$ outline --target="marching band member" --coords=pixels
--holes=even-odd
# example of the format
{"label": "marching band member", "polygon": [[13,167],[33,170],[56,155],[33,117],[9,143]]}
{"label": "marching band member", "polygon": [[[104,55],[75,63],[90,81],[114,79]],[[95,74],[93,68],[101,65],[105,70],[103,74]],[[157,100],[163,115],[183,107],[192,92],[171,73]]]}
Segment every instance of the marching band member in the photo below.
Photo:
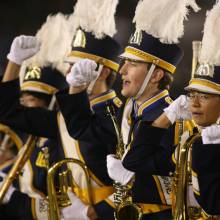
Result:
{"label": "marching band member", "polygon": [[[157,120],[153,122],[152,126],[147,125],[152,137],[157,137],[158,143],[160,141],[166,131],[164,130],[177,119],[182,119],[189,120],[193,119],[201,133],[201,137],[195,140],[192,145],[192,187],[194,195],[189,196],[194,199],[193,205],[198,208],[202,208],[202,214],[204,219],[218,219],[220,214],[219,193],[220,188],[218,179],[219,175],[219,169],[217,164],[219,159],[219,132],[220,128],[218,122],[220,114],[220,98],[219,87],[220,83],[219,70],[220,58],[216,50],[218,48],[219,40],[218,34],[213,32],[214,28],[220,23],[218,17],[220,10],[220,4],[216,3],[214,7],[207,15],[207,16],[204,28],[204,32],[199,60],[199,65],[195,73],[194,77],[190,80],[189,85],[185,88],[188,93],[187,96],[182,95],[172,103],[169,107],[164,110],[164,114],[160,116]],[[146,141],[144,145],[145,147],[150,146],[150,142]],[[139,135],[144,135],[143,128]],[[154,162],[159,165],[159,160]],[[171,158],[174,159],[175,155]],[[160,145],[156,145],[157,148]]]}
{"label": "marching band member", "polygon": [[[122,95],[129,99],[126,106],[125,106],[121,129],[125,146],[127,151],[123,157],[123,161],[115,158],[114,155],[108,155],[107,160],[108,173],[112,179],[125,185],[134,180],[132,191],[132,198],[134,203],[138,203],[144,214],[143,219],[171,219],[171,202],[170,198],[171,182],[169,175],[172,166],[168,166],[164,172],[155,172],[156,169],[160,170],[160,166],[163,167],[165,158],[158,158],[161,164],[156,167],[154,162],[153,155],[156,155],[160,149],[156,148],[136,147],[136,140],[141,144],[145,141],[146,135],[141,137],[138,133],[140,124],[149,124],[156,119],[163,113],[163,109],[169,105],[170,99],[168,91],[176,68],[182,57],[182,52],[177,44],[178,38],[182,36],[184,15],[182,10],[186,7],[185,3],[179,1],[167,2],[160,2],[140,1],[136,9],[134,20],[136,23],[136,31],[130,38],[129,43],[121,57],[124,61],[120,71],[123,80]],[[163,149],[171,155],[171,147],[174,142],[174,128],[170,128],[167,133],[164,139],[158,138]],[[149,135],[149,140],[157,142],[157,137]],[[165,8],[169,8],[169,13],[161,13],[166,11]],[[183,17],[176,18],[182,12]],[[195,9],[198,9],[196,5],[191,2]],[[151,157],[148,155],[152,155],[152,159],[149,157],[146,161],[146,156]],[[176,9],[172,11],[172,6]],[[182,6],[181,9],[176,6]]]}
{"label": "marching band member", "polygon": [[[45,33],[52,31],[52,27],[55,26],[59,29],[59,23],[62,24],[66,19],[63,15],[59,14],[53,17],[48,17],[47,21],[37,33],[38,39],[41,39],[41,48],[36,37],[26,36],[20,36],[15,38],[12,44],[10,52],[8,55],[9,63],[3,79],[4,83],[3,94],[6,94],[4,101],[7,105],[11,105],[10,109],[13,109],[14,104],[19,106],[18,117],[12,117],[9,122],[9,126],[18,128],[18,130],[28,133],[32,133],[28,126],[26,127],[19,121],[23,119],[19,113],[22,109],[26,107],[32,111],[39,108],[47,109],[51,102],[53,96],[57,90],[65,88],[67,85],[61,71],[66,71],[66,67],[55,66],[55,62],[48,63],[48,61],[61,59],[60,53],[57,57],[48,56],[51,44],[49,46],[46,39],[42,37]],[[3,201],[4,212],[8,219],[10,217],[22,219],[48,219],[46,198],[47,194],[47,168],[53,163],[62,159],[62,154],[60,154],[60,148],[55,138],[39,138],[36,143],[36,147],[28,160],[22,170],[22,175],[19,176],[19,188],[17,189],[12,186],[9,188]],[[24,69],[24,74],[19,76],[23,78],[20,86],[19,84],[18,74],[19,72],[19,66],[28,58],[36,54],[36,53],[40,53],[40,57],[35,57],[25,63],[29,67]],[[48,160],[46,157],[44,149],[48,148]],[[43,118],[37,118],[39,127]],[[48,38],[53,44],[56,39],[52,38]],[[10,102],[10,97],[13,97],[14,103]],[[42,54],[39,50],[43,50],[44,56]],[[59,48],[59,52],[61,52],[61,48]],[[2,175],[4,180],[5,175]],[[41,134],[35,134],[39,136]]]}
{"label": "marching band member", "polygon": [[[20,122],[16,121],[16,126],[22,129],[21,126],[33,134],[37,134],[46,137],[58,139],[64,150],[65,156],[76,158],[77,157],[86,164],[90,170],[92,182],[92,189],[94,200],[94,204],[88,204],[87,198],[83,188],[81,193],[79,192],[70,193],[70,198],[72,202],[72,206],[61,209],[62,216],[66,219],[106,219],[113,219],[113,212],[111,206],[111,201],[107,198],[113,193],[112,182],[108,176],[105,164],[105,158],[108,153],[112,151],[113,145],[106,146],[106,148],[103,147],[106,142],[96,145],[90,145],[90,142],[86,141],[76,141],[69,137],[61,112],[49,112],[44,109],[34,108],[31,110],[23,107],[19,112],[19,106],[15,106],[8,111],[9,106],[4,105],[4,110],[0,114],[2,113],[1,119],[10,123],[10,119],[20,118]],[[121,104],[114,91],[109,91],[108,88],[111,84],[114,73],[109,69],[117,70],[118,65],[115,61],[115,55],[120,47],[114,39],[106,35],[103,39],[96,39],[91,32],[78,30],[73,42],[73,48],[71,53],[69,59],[77,59],[88,58],[93,59],[98,63],[100,76],[98,76],[93,88],[87,90],[91,92],[90,96],[94,98],[91,102],[91,106],[93,106],[93,111],[98,113],[98,117],[105,119],[103,116],[104,106],[108,101],[116,106]],[[107,133],[103,140],[114,138],[114,134],[109,134]],[[82,186],[84,186],[83,177],[80,179],[75,179],[77,183],[82,181]],[[87,64],[87,68],[91,69],[91,64],[94,68],[94,63],[90,64],[90,60]],[[11,102],[15,103],[15,98],[11,96]],[[106,128],[99,123],[99,129]],[[63,105],[58,98],[60,107]],[[79,103],[74,103],[78,109]],[[79,174],[74,174],[81,176],[80,170]],[[100,98],[96,96],[101,94]],[[39,122],[39,118],[41,118],[41,122]],[[3,88],[4,84],[1,85]]]}
{"label": "marching band member", "polygon": [[[66,91],[57,93],[57,98],[61,111],[66,123],[69,134],[75,139],[75,143],[71,145],[78,150],[74,153],[74,148],[65,150],[67,156],[71,156],[83,160],[90,170],[94,194],[94,208],[99,219],[114,219],[113,212],[114,205],[111,198],[113,191],[112,182],[107,173],[107,168],[105,163],[106,157],[109,153],[114,153],[116,141],[112,123],[109,119],[110,117],[106,112],[107,106],[113,106],[116,111],[120,107],[121,102],[117,97],[115,93],[111,88],[116,76],[117,71],[119,66],[117,62],[117,55],[119,54],[120,46],[112,37],[116,31],[114,17],[115,9],[118,1],[111,1],[114,3],[109,5],[110,1],[97,2],[99,8],[94,8],[95,2],[87,2],[86,7],[82,2],[78,1],[74,11],[73,22],[78,21],[80,28],[77,32],[72,45],[72,51],[67,61],[73,64],[71,69],[67,76],[67,80],[70,86],[70,94]],[[80,13],[85,13],[86,10],[93,12],[91,15],[79,17]],[[78,185],[83,184],[82,177],[76,179]],[[63,143],[68,142],[63,133],[61,136]],[[77,177],[77,171],[72,169],[73,175]],[[76,212],[70,207],[69,212]],[[94,13],[98,16],[94,18]]]}

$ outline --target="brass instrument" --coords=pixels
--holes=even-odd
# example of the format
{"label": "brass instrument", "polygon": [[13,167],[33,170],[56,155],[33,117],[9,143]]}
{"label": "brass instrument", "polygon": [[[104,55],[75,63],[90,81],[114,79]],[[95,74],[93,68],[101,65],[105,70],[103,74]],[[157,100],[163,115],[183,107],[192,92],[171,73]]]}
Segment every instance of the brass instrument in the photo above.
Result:
{"label": "brass instrument", "polygon": [[47,182],[48,197],[49,203],[49,210],[48,212],[49,220],[59,220],[61,219],[60,214],[59,207],[65,207],[71,205],[71,201],[69,199],[67,194],[68,188],[70,185],[73,189],[74,187],[74,181],[70,169],[68,169],[59,173],[60,187],[60,188],[57,195],[57,192],[54,183],[54,178],[56,171],[64,165],[66,165],[70,163],[73,163],[79,165],[83,170],[85,174],[88,191],[89,204],[93,204],[91,185],[88,168],[87,167],[83,162],[77,159],[70,158],[66,158],[56,163],[51,167],[50,167],[48,171]]}
{"label": "brass instrument", "polygon": [[35,147],[35,143],[37,139],[35,136],[30,135],[27,141],[20,151],[14,164],[10,171],[4,180],[1,186],[0,191],[0,204],[1,204],[7,191],[12,183],[19,174],[21,171],[26,162],[30,157]]}
{"label": "brass instrument", "polygon": [[[11,129],[7,126],[2,124],[0,124],[1,141],[0,148],[0,156],[2,156],[8,151],[13,151],[13,148],[20,149],[23,145],[21,138]],[[3,162],[5,161],[0,161],[0,165]],[[13,158],[15,153],[15,151],[12,156]]]}
{"label": "brass instrument", "polygon": [[[143,213],[140,207],[136,204],[132,202],[132,199],[131,190],[134,179],[133,179],[130,184],[128,183],[127,185],[123,185],[116,181],[113,182],[113,187],[115,188],[114,199],[115,209],[114,214],[115,220],[141,220],[143,215]],[[121,132],[118,123],[117,119],[115,115],[115,111],[113,106],[107,106],[107,111],[110,116],[114,126],[117,138],[117,142],[115,158],[116,157],[117,159],[121,159],[125,153],[125,149]]]}
{"label": "brass instrument", "polygon": [[[38,139],[38,137],[31,135],[30,134],[26,142],[19,152],[15,162],[9,173],[7,175],[2,184],[0,188],[0,204],[1,204],[7,191],[12,183],[21,172],[21,171],[25,164],[30,158],[31,155],[35,148],[35,145]],[[55,104],[55,97],[53,96],[49,106],[48,109],[51,110],[52,110]]]}
{"label": "brass instrument", "polygon": [[[191,148],[194,142],[200,137],[200,133],[196,132],[198,133],[193,134],[186,139],[185,143],[182,144],[181,141],[177,147],[177,158],[176,167],[173,178],[172,194],[173,198],[172,203],[172,209],[174,220],[184,220],[196,218],[201,214],[199,213],[195,213],[199,210],[193,210],[193,207],[189,207],[187,200],[187,192],[188,187],[191,183]],[[195,73],[198,65],[198,59],[200,54],[201,48],[201,41],[193,41],[192,44],[193,55],[192,58],[192,64],[191,79],[194,78]],[[194,121],[188,121],[191,128],[195,127]],[[181,136],[183,132],[183,125],[184,121],[181,121],[181,126],[182,126],[180,134]]]}
{"label": "brass instrument", "polygon": [[197,219],[200,215],[199,211],[188,205],[187,198],[188,186],[193,183],[191,183],[191,149],[194,142],[202,136],[199,134],[201,133],[197,132],[187,138],[186,142],[182,145],[180,144],[178,147],[178,155],[174,177],[173,183],[174,185],[173,198],[174,196],[173,203],[173,212],[174,220],[178,220]]}
{"label": "brass instrument", "polygon": [[4,151],[5,152],[7,144],[10,139],[10,136],[7,134],[5,134],[5,135],[0,146],[0,155],[3,155]]}

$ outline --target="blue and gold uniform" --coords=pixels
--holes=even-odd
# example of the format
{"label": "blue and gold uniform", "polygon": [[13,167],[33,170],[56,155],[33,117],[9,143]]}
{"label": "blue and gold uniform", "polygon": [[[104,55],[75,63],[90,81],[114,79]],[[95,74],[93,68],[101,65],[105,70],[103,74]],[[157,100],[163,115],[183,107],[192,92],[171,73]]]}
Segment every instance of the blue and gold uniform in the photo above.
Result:
{"label": "blue and gold uniform", "polygon": [[[145,128],[150,125],[149,124],[156,119],[163,113],[163,109],[169,105],[170,98],[167,90],[163,90],[153,97],[136,107],[135,102],[134,105],[133,111],[127,120],[131,120],[130,141],[128,141],[128,151],[123,161],[124,167],[131,171],[135,172],[135,179],[132,191],[133,202],[138,203],[141,207],[147,219],[163,218],[164,219],[171,217],[171,211],[170,213],[171,205],[170,197],[171,183],[170,178],[168,175],[171,168],[163,163],[169,156],[167,158],[167,152],[170,152],[170,158],[171,156],[174,137],[174,128],[169,129],[164,138],[160,138],[160,134],[155,135]],[[161,149],[154,147],[160,143]],[[144,144],[149,142],[149,147]],[[160,152],[164,151],[164,155]],[[160,170],[162,166],[164,170]],[[166,158],[163,158],[165,154]]]}
{"label": "blue and gold uniform", "polygon": [[[109,121],[108,116],[102,113],[106,111],[106,103],[115,103],[116,107],[120,103],[113,90],[91,100],[93,110],[98,113],[94,119],[97,120],[99,126],[96,126],[97,129],[85,125],[88,132],[88,138],[93,137],[96,142],[92,144],[86,140],[77,142],[76,144],[72,145],[72,149],[76,150],[79,157],[83,162],[84,160],[91,171],[92,180],[98,185],[94,189],[96,194],[94,207],[100,219],[106,219],[106,212],[109,213],[109,219],[113,219],[113,211],[108,204],[112,204],[108,198],[113,192],[111,179],[108,177],[106,167],[106,155],[110,153],[114,153],[114,144],[110,144],[115,140],[114,132],[112,135],[107,132],[102,137],[100,142],[100,134],[96,137],[93,136],[94,132],[98,133],[104,129],[108,129],[108,126],[102,126],[104,120]],[[54,111],[49,111],[45,109],[37,108],[25,108],[15,104],[15,97],[18,91],[18,86],[15,90],[18,81],[11,81],[13,82],[2,83],[0,89],[8,92],[7,102],[9,106],[4,106],[5,110],[10,107],[10,111],[7,111],[8,113],[1,117],[4,122],[24,131],[31,131],[32,134],[46,137],[47,136],[51,139],[59,142],[59,145],[64,144],[60,130],[61,126],[60,119],[61,114]],[[82,113],[84,120],[85,113],[83,109],[79,109],[79,105],[84,105],[90,108],[90,104],[86,92],[78,94],[76,98],[69,97],[64,101],[59,101],[59,95],[58,99],[60,106],[72,103],[75,107],[75,111]],[[70,145],[63,145],[65,156],[72,156],[73,158],[72,152],[68,152]],[[41,156],[41,152],[37,157],[33,155],[35,159],[35,163],[39,161],[39,165],[45,163],[40,160]],[[63,152],[53,153],[62,157]],[[74,115],[73,109],[70,109],[69,115]],[[78,124],[80,128],[85,129],[85,128],[81,127],[82,121]],[[54,150],[56,151],[60,147],[55,146]],[[110,131],[114,130],[111,126]],[[2,96],[0,99],[2,103]],[[91,113],[89,110],[89,117]],[[17,94],[17,99],[19,98]]]}
{"label": "blue and gold uniform", "polygon": [[[107,91],[103,92],[89,100],[88,91],[83,91],[79,93],[70,95],[65,92],[57,94],[57,99],[64,119],[67,127],[62,129],[62,125],[60,122],[60,131],[67,130],[71,137],[75,139],[74,142],[69,137],[69,141],[76,150],[67,148],[68,142],[68,137],[65,136],[65,132],[61,132],[61,138],[65,151],[65,155],[69,157],[78,158],[86,164],[90,170],[91,179],[92,183],[93,197],[94,202],[93,206],[99,219],[114,219],[113,214],[112,192],[113,193],[112,181],[108,176],[106,164],[106,156],[115,152],[116,139],[113,125],[110,117],[107,113],[107,106],[113,106],[117,112],[122,103],[117,97],[115,91],[106,89]],[[72,50],[67,59],[68,62],[75,62],[80,59],[88,58],[95,61],[99,67],[103,66],[110,69],[112,77],[118,69],[117,56],[121,47],[113,38],[106,36],[101,39],[96,38],[93,33],[79,30],[74,38],[72,46]],[[80,183],[80,178],[77,178],[77,174],[73,168],[72,173],[79,185],[83,188],[83,183]],[[80,196],[80,192],[76,192],[80,199],[86,201],[82,194]],[[108,84],[106,79],[107,88],[112,85]]]}
{"label": "blue and gold uniform", "polygon": [[[61,160],[63,156],[61,148],[58,146],[58,142],[56,138],[56,133],[54,136],[48,133],[44,134],[44,129],[50,129],[50,123],[46,122],[46,125],[40,123],[45,121],[42,115],[37,118],[33,117],[36,127],[32,127],[32,124],[28,121],[26,125],[23,123],[26,113],[23,109],[28,109],[27,112],[35,112],[38,107],[32,107],[30,108],[20,105],[19,101],[20,95],[20,91],[23,93],[30,94],[39,98],[45,97],[45,101],[51,99],[53,93],[60,88],[64,88],[66,85],[65,79],[61,73],[48,67],[42,68],[44,69],[37,68],[38,72],[37,76],[32,74],[30,74],[31,70],[26,71],[26,72],[22,86],[20,88],[19,79],[8,82],[2,84],[2,91],[6,92],[9,95],[7,97],[1,96],[1,101],[13,116],[8,118],[3,116],[3,120],[11,127],[15,127],[20,131],[33,134],[37,136],[49,136],[49,138],[39,138],[36,144],[36,146],[30,158],[26,163],[22,170],[22,174],[19,176],[18,185],[18,189],[13,194],[8,204],[5,205],[5,212],[8,216],[17,217],[23,219],[42,219],[47,218],[47,205],[44,200],[46,199],[47,193],[47,170],[50,165],[55,162]],[[49,157],[47,162],[43,150],[43,149],[47,148]],[[38,108],[48,112],[49,114],[54,112],[41,108]],[[52,82],[48,79],[53,77]],[[39,127],[39,132],[34,132],[38,129]],[[36,72],[36,68],[34,68],[35,74]],[[17,114],[15,109],[18,109]],[[16,112],[12,113],[14,109]],[[54,115],[56,119],[56,113]]]}
{"label": "blue and gold uniform", "polygon": [[[112,182],[107,173],[106,162],[106,156],[111,153],[115,153],[115,147],[116,141],[112,123],[107,112],[106,108],[109,104],[115,106],[116,110],[120,107],[121,103],[113,90],[110,90],[89,101],[86,91],[72,95],[58,93],[57,98],[61,107],[61,111],[65,120],[69,133],[75,140],[76,153],[64,147],[66,156],[77,158],[84,162],[89,168],[91,177],[93,194],[94,204],[93,206],[97,213],[99,219],[114,219],[113,214],[113,208],[112,195],[113,191]],[[69,142],[65,136],[62,139],[64,144]],[[82,192],[77,195],[83,200],[84,200]],[[73,176],[77,175],[72,170]],[[80,182],[80,179],[76,179],[77,182]],[[75,147],[73,143],[71,147]]]}
{"label": "blue and gold uniform", "polygon": [[[220,204],[219,197],[220,193],[219,168],[218,164],[219,162],[219,147],[220,145],[218,135],[214,134],[213,142],[203,143],[203,137],[197,140],[193,143],[192,150],[192,179],[193,189],[194,195],[198,203],[201,207],[203,211],[202,212],[204,219],[219,219],[220,213]],[[189,85],[185,89],[189,91],[196,92],[209,95],[215,98],[219,98],[220,92],[220,66],[216,65],[206,64],[201,64],[197,69],[196,73],[194,78],[190,80]],[[207,119],[206,125],[201,127],[201,131],[206,129],[212,126],[216,126],[214,132],[219,133],[218,128],[219,130],[218,118],[216,118],[216,123],[211,122]],[[210,102],[210,100],[205,103],[207,107],[206,111],[210,110],[209,109]],[[202,114],[207,114],[204,109]],[[201,135],[202,137],[203,133],[202,131]]]}
{"label": "blue and gold uniform", "polygon": [[[122,134],[124,137],[124,142],[128,151],[124,157],[123,162],[123,166],[129,170],[135,172],[135,180],[132,189],[132,198],[135,203],[139,203],[142,208],[144,215],[144,219],[171,219],[171,201],[170,197],[171,185],[171,180],[168,173],[174,168],[170,163],[166,164],[166,160],[170,161],[171,156],[173,149],[172,149],[175,139],[175,127],[170,128],[165,135],[158,133],[158,137],[149,131],[147,127],[163,113],[163,109],[167,107],[172,101],[167,90],[165,88],[169,87],[169,82],[162,90],[159,86],[160,82],[158,82],[157,92],[151,97],[141,102],[140,106],[137,105],[138,98],[145,94],[152,73],[153,76],[155,68],[161,68],[165,74],[174,74],[176,68],[182,57],[183,53],[180,47],[175,44],[164,44],[157,38],[143,31],[136,30],[132,35],[123,53],[120,57],[131,62],[143,62],[148,63],[149,68],[142,85],[135,97],[131,98],[126,105],[130,105],[130,114],[125,107],[122,122]],[[122,72],[123,66],[120,74],[127,74]],[[149,140],[150,145],[146,144]],[[161,147],[156,147],[158,145]]]}
{"label": "blue and gold uniform", "polygon": [[193,144],[192,151],[192,164],[193,174],[192,172],[193,180],[193,188],[194,194],[198,202],[204,211],[204,215],[220,215],[220,203],[219,199],[220,191],[220,187],[219,174],[220,172],[218,164],[219,160],[219,150],[220,144],[203,144],[201,139]]}

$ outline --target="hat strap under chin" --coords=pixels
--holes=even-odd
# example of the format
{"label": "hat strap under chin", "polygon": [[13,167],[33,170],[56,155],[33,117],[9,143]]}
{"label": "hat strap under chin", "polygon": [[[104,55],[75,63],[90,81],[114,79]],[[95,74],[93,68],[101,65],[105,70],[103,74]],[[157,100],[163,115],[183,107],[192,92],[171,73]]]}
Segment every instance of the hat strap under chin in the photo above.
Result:
{"label": "hat strap under chin", "polygon": [[55,106],[56,100],[55,94],[53,94],[49,105],[48,108],[48,110],[53,110]]}
{"label": "hat strap under chin", "polygon": [[142,84],[142,85],[137,94],[135,97],[135,99],[138,99],[143,93],[146,88],[151,77],[155,69],[156,65],[153,63],[152,63],[150,68],[146,75],[146,76]]}

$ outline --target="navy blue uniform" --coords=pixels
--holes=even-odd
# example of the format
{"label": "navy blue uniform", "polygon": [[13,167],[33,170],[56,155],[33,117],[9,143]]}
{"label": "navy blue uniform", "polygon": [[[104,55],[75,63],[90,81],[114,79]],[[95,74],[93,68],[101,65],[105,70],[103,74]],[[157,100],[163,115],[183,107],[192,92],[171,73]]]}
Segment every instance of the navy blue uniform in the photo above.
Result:
{"label": "navy blue uniform", "polygon": [[220,215],[220,169],[219,165],[220,155],[220,144],[203,144],[201,139],[193,143],[192,152],[192,159],[193,181],[193,186],[194,194],[199,204],[206,213],[210,215]]}
{"label": "navy blue uniform", "polygon": [[[68,99],[66,99],[66,103],[61,103],[61,110],[64,116],[66,121],[67,127],[71,136],[78,139],[82,140],[98,142],[103,143],[102,148],[108,146],[107,144],[111,143],[110,147],[115,145],[113,141],[108,139],[104,136],[106,135],[105,130],[102,129],[103,123],[104,120],[100,121],[100,124],[96,122],[92,116],[89,108],[89,104],[88,100],[86,105],[83,100],[86,100],[86,94],[82,92],[78,94],[73,95],[69,95],[69,99],[69,103],[75,103],[71,105],[68,103]],[[170,206],[167,206],[166,201],[161,201],[161,192],[158,192],[160,189],[155,180],[152,176],[152,169],[150,175],[145,169],[142,165],[145,173],[137,172],[136,177],[133,189],[133,197],[135,202],[145,203],[150,204],[160,204],[163,206],[159,207],[165,212],[160,214],[161,219],[171,218]],[[131,122],[131,127],[130,138],[136,139],[136,134],[139,123],[142,120],[146,122],[155,120],[162,113],[164,108],[168,106],[167,100],[169,99],[167,91],[162,91],[155,97],[157,98],[153,97],[150,101],[147,101],[136,110],[137,115],[133,110],[133,113],[129,119]],[[124,162],[125,167],[129,169],[134,171],[138,166],[138,170],[141,166],[139,164],[144,162],[138,160],[143,156],[142,152],[132,147],[126,156]],[[173,135],[174,134],[170,135],[172,140],[167,140],[166,138],[163,142],[163,145],[166,150],[169,147],[173,146]],[[155,219],[155,216],[158,214],[152,214],[152,219]],[[113,129],[112,132],[115,129],[110,126],[109,129]],[[114,149],[108,153],[111,153],[115,151]],[[80,105],[80,110],[76,107]],[[105,120],[110,120],[109,118],[105,118]],[[112,124],[106,121],[105,123]],[[149,212],[153,211],[150,208]],[[167,174],[168,170],[164,173]],[[158,206],[155,208],[158,209]],[[104,157],[102,160],[106,158]]]}
{"label": "navy blue uniform", "polygon": [[132,189],[133,201],[141,205],[144,213],[144,219],[171,219],[171,203],[170,198],[171,182],[169,178],[169,173],[173,168],[172,163],[167,163],[167,161],[171,161],[171,156],[173,151],[174,137],[174,131],[173,127],[168,130],[155,128],[158,132],[155,133],[154,128],[149,125],[163,113],[163,109],[167,107],[170,100],[167,91],[161,91],[160,93],[145,102],[140,106],[135,107],[135,102],[133,111],[131,115],[131,127],[130,136],[133,137],[128,144],[129,149],[123,161],[124,167],[131,171],[135,172],[135,181]]}
{"label": "navy blue uniform", "polygon": [[[26,108],[19,105],[19,86],[18,79],[10,82],[2,83],[0,87],[0,93],[3,94],[8,94],[7,98],[2,95],[0,95],[0,121],[19,130],[25,131],[34,135],[43,137],[47,137],[56,141],[57,141],[61,147],[62,142],[59,130],[59,126],[57,118],[57,111],[50,111],[40,108]],[[97,111],[101,113],[93,117],[99,126],[91,127],[87,124],[82,128],[86,130],[89,140],[89,142],[86,138],[79,143],[79,154],[86,163],[90,170],[92,175],[99,185],[101,187],[109,186],[108,190],[110,195],[112,191],[112,182],[107,173],[106,166],[106,154],[113,153],[113,148],[111,143],[115,136],[108,132],[105,132],[107,136],[101,136],[102,140],[101,145],[98,141],[90,143],[92,137],[95,131],[99,137],[99,131],[108,130],[108,123],[103,128],[101,121],[106,120],[106,113],[103,117],[103,112],[101,102],[98,101],[96,107],[94,104],[94,111]],[[110,205],[102,199],[100,202],[94,205],[100,219],[112,219],[113,213],[112,209],[109,209]],[[78,102],[74,100],[67,98],[65,103],[61,102],[58,95],[57,97],[61,108],[62,105],[69,106],[72,102],[76,109],[84,115],[81,119],[86,119],[85,114],[80,108],[80,104],[87,106],[89,109],[86,113],[89,112],[89,116],[93,115],[90,109],[90,104],[88,100],[82,101],[83,99],[79,98]],[[74,117],[75,112],[71,109],[70,114]],[[107,99],[111,100],[115,99],[115,94],[113,99],[111,95]],[[85,121],[82,120],[79,125],[81,127]],[[64,152],[59,154],[64,157]],[[97,141],[97,138],[93,139]],[[97,147],[96,144],[100,144]],[[92,135],[89,133],[92,132]],[[112,131],[111,127],[110,131]]]}
{"label": "navy blue uniform", "polygon": [[[80,144],[80,150],[82,158],[98,180],[98,182],[102,181],[102,185],[111,186],[112,189],[112,181],[109,177],[107,172],[106,161],[106,156],[109,154],[114,154],[115,152],[116,139],[113,124],[110,117],[107,113],[106,107],[109,105],[114,105],[116,110],[121,104],[120,100],[116,96],[114,91],[110,90],[93,99],[89,101],[86,91],[76,94],[71,95],[64,93],[58,93],[57,98],[60,108],[65,120],[69,133],[73,138],[78,140]],[[113,214],[113,207],[114,205],[111,199],[106,199],[105,202],[101,202],[94,206],[99,218],[102,219],[114,219]]]}
{"label": "navy blue uniform", "polygon": [[[56,118],[56,113],[46,110],[39,108],[25,108],[19,104],[20,90],[19,81],[17,80],[5,83],[2,83],[0,88],[1,92],[0,99],[1,104],[0,105],[5,107],[1,110],[1,121],[3,121],[9,126],[15,128],[20,131],[33,134],[33,135],[40,136],[48,137],[51,139],[41,139],[36,143],[36,147],[30,158],[29,162],[29,171],[33,174],[31,179],[32,185],[32,190],[36,193],[40,195],[45,198],[47,194],[47,182],[46,184],[47,170],[46,163],[43,155],[42,148],[47,146],[49,150],[49,165],[56,161],[58,161],[63,158],[63,154],[60,150],[57,143],[56,128],[56,123],[52,125],[53,122],[52,119]],[[5,213],[9,216],[16,217],[22,219],[27,219],[27,220],[36,218],[33,209],[33,199],[25,193],[23,193],[20,191],[15,191],[12,196],[10,201],[5,207]],[[35,112],[38,112],[37,116],[35,118]],[[8,94],[6,98],[4,94]],[[20,189],[22,186],[22,184],[20,184]],[[6,115],[5,112],[9,112]],[[55,127],[55,130],[51,129]],[[25,186],[23,186],[24,190],[25,190]],[[22,174],[25,175],[25,172]],[[53,117],[49,117],[52,115]],[[19,182],[21,183],[21,179]],[[32,118],[29,120],[27,119]]]}

